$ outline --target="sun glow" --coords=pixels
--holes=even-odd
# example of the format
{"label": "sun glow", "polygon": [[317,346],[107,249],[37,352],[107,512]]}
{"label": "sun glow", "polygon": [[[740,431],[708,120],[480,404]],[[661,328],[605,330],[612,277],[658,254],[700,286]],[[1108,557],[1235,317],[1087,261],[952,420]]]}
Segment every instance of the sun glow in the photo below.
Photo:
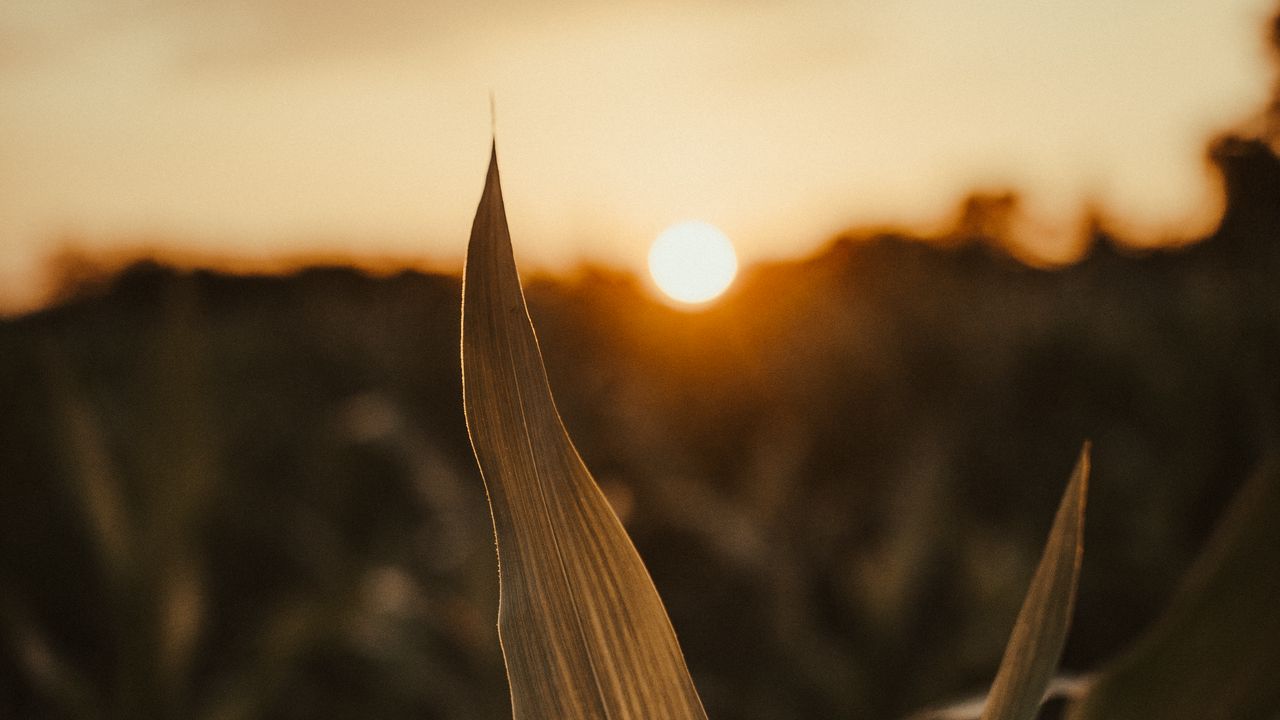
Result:
{"label": "sun glow", "polygon": [[650,273],[657,287],[673,300],[690,305],[706,303],[722,294],[734,279],[738,266],[736,254],[730,241],[719,229],[705,222],[689,221],[673,225],[660,234],[651,247],[648,258]]}

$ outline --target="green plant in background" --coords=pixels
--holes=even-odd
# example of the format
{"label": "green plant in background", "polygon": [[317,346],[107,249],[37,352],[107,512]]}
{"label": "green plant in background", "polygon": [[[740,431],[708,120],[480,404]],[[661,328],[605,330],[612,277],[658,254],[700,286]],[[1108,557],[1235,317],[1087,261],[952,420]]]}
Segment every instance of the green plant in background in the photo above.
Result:
{"label": "green plant in background", "polygon": [[130,464],[115,456],[103,419],[56,345],[45,348],[46,361],[52,370],[51,392],[57,424],[87,550],[93,555],[93,579],[81,579],[88,588],[100,582],[106,614],[92,630],[104,637],[111,670],[105,682],[73,657],[64,657],[20,597],[5,597],[3,623],[23,657],[33,686],[63,717],[88,719],[177,718],[236,720],[263,717],[298,660],[355,610],[359,576],[350,575],[348,587],[274,610],[262,626],[252,628],[251,650],[212,680],[202,676],[200,664],[209,660],[210,631],[220,622],[209,577],[206,529],[224,491],[217,452],[222,439],[210,408],[204,338],[195,328],[197,314],[193,289],[183,282],[165,298],[157,338],[151,352],[150,393],[140,403],[145,409],[130,441],[143,451]]}
{"label": "green plant in background", "polygon": [[[575,450],[556,409],[515,266],[494,147],[469,243],[463,287],[462,352],[464,405],[472,445],[488,491],[499,556],[500,592],[499,629],[515,719],[706,718],[663,605],[633,545]],[[1034,717],[1054,674],[1068,631],[1079,573],[1089,465],[1087,444],[1062,499],[1046,546],[982,714],[982,720],[1028,720]]]}
{"label": "green plant in background", "polygon": [[[33,343],[31,395],[44,402],[18,405],[20,416],[58,450],[26,478],[0,471],[8,522],[0,522],[6,556],[0,566],[0,653],[0,718],[91,720],[170,718],[205,720],[396,717],[496,717],[506,701],[490,699],[501,668],[484,643],[469,644],[473,628],[487,641],[492,631],[472,619],[466,585],[438,580],[441,556],[467,567],[470,552],[483,552],[484,527],[451,528],[450,519],[475,514],[455,508],[451,492],[465,483],[429,438],[401,416],[397,403],[372,390],[352,396],[303,379],[297,365],[286,364],[295,393],[281,392],[279,381],[258,380],[269,392],[250,390],[258,374],[228,361],[225,349],[244,359],[271,356],[273,345],[244,339],[242,325],[212,321],[198,283],[185,278],[161,285],[144,313],[120,323],[98,315],[90,332],[52,332]],[[321,407],[322,423],[298,430],[300,413],[288,408],[301,397]],[[232,452],[238,436],[272,440],[268,452]],[[249,483],[237,482],[237,463],[272,463]],[[476,571],[481,591],[486,595],[493,580]],[[118,342],[105,352],[93,332]],[[293,339],[276,330],[282,347]]]}

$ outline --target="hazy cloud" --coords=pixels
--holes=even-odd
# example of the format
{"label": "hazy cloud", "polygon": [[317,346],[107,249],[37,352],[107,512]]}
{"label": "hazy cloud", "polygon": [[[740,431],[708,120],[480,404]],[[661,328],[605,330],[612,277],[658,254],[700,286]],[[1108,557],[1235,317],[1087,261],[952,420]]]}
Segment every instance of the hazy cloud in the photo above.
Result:
{"label": "hazy cloud", "polygon": [[[809,2],[468,2],[241,0],[227,3],[48,1],[0,4],[0,126],[8,146],[0,161],[0,248],[9,279],[49,251],[49,240],[70,233],[104,245],[141,233],[187,238],[192,245],[238,254],[296,250],[304,238],[324,237],[329,249],[457,257],[473,205],[489,131],[488,93],[495,90],[512,215],[542,263],[566,262],[581,254],[629,265],[664,224],[692,215],[721,224],[752,258],[808,250],[848,223],[927,220],[945,213],[972,187],[1018,187],[1039,227],[1074,228],[1083,203],[1103,204],[1153,234],[1193,231],[1194,211],[1213,199],[1202,161],[1204,139],[1265,105],[1270,81],[1264,38],[1271,0],[1128,3],[1088,0],[1073,3]],[[1061,252],[1061,231],[1037,233],[1044,253]]]}

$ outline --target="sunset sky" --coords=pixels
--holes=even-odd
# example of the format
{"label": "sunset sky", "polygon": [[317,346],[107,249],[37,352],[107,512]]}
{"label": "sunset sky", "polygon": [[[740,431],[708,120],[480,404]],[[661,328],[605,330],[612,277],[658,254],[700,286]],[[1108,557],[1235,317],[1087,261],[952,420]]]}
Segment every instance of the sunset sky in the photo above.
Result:
{"label": "sunset sky", "polygon": [[1030,228],[1022,250],[1049,260],[1070,257],[1082,205],[1089,202],[1119,216],[1144,240],[1200,233],[1216,193],[1203,160],[1206,139],[1257,117],[1274,80],[1263,27],[1279,6],[1272,0],[889,1],[471,2],[250,0],[210,3],[192,1],[13,0],[0,7],[0,306],[16,307],[35,298],[46,257],[68,245],[90,252],[161,247],[179,253],[256,260],[321,253],[390,256],[458,269],[487,163],[492,90],[508,213],[524,267],[561,268],[585,259],[639,270],[652,239],[673,222],[694,218],[720,226],[748,261],[812,252],[841,230],[857,225],[937,222],[970,190],[1016,188],[1026,194]]}

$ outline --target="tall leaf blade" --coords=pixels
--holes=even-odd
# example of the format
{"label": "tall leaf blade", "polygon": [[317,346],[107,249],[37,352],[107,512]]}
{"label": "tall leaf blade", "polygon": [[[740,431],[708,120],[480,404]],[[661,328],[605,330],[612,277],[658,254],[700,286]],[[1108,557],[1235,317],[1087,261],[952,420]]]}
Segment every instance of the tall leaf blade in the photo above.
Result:
{"label": "tall leaf blade", "polygon": [[467,254],[463,291],[462,352],[464,405],[471,442],[486,485],[498,548],[500,585],[499,632],[506,664],[515,720],[642,719],[650,718],[706,720],[662,602],[637,552],[574,448],[556,409],[515,266],[501,191],[495,150],[491,156],[485,187],[475,218]]}
{"label": "tall leaf blade", "polygon": [[1061,501],[1043,554],[1017,619],[982,715],[982,720],[1030,720],[1036,716],[1039,706],[1056,670],[1066,638],[1073,610],[1082,552],[1084,511],[1086,502],[1089,470],[1089,447],[1086,442]]}
{"label": "tall leaf blade", "polygon": [[1152,717],[1167,720],[1275,720],[1280,717],[1280,520],[1280,467],[1273,464],[1252,477],[1238,494],[1162,616],[1131,650],[1102,672],[1081,701],[1067,714],[1073,720],[1127,720]]}

